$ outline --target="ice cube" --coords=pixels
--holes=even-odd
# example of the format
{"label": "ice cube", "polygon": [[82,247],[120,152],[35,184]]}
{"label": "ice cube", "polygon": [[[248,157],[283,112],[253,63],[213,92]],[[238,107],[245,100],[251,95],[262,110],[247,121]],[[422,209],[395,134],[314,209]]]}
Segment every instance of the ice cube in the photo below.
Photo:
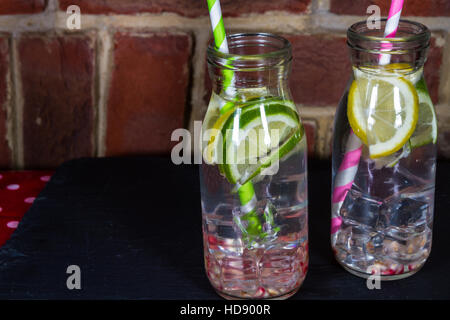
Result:
{"label": "ice cube", "polygon": [[382,249],[384,240],[384,235],[381,233],[378,232],[371,236],[370,242],[373,247],[374,251]]}
{"label": "ice cube", "polygon": [[390,226],[405,228],[406,227],[413,227],[421,225],[426,223],[426,219],[429,208],[429,203],[415,199],[407,198],[402,198],[396,197],[385,203],[385,210],[383,210]]}
{"label": "ice cube", "polygon": [[376,228],[379,221],[380,213],[380,209],[383,203],[381,200],[364,194],[352,188],[347,194],[340,211],[340,214],[343,219],[343,223],[360,225],[374,229]]}
{"label": "ice cube", "polygon": [[396,227],[389,227],[385,229],[385,234],[388,239],[395,240],[400,243],[403,244],[405,244],[408,240],[411,235],[411,233],[404,229]]}
{"label": "ice cube", "polygon": [[278,214],[276,209],[275,207],[270,200],[267,200],[266,205],[263,212],[264,218],[264,220],[263,229],[267,236],[266,237],[266,241],[271,241],[276,239],[277,234],[280,230],[280,226],[276,224],[278,219],[279,220]]}
{"label": "ice cube", "polygon": [[[281,227],[278,224],[279,217],[275,207],[268,198],[266,201],[262,200],[257,202],[255,208],[248,213],[244,214],[239,207],[233,210],[233,222],[234,231],[239,235],[241,235],[243,241],[247,247],[259,247],[275,240]],[[259,225],[261,229],[256,228],[255,225]]]}

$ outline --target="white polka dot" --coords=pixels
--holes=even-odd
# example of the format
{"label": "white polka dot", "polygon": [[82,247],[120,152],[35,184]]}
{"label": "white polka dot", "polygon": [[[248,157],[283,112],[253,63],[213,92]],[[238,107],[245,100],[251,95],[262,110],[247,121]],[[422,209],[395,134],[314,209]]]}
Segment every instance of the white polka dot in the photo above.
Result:
{"label": "white polka dot", "polygon": [[4,211],[3,210],[2,206],[1,208],[0,206],[0,212]]}
{"label": "white polka dot", "polygon": [[3,177],[2,173],[1,175],[0,173],[0,179],[4,178]]}
{"label": "white polka dot", "polygon": [[19,223],[19,221],[11,221],[7,223],[7,227],[13,229],[17,228],[17,227]]}
{"label": "white polka dot", "polygon": [[40,179],[41,181],[48,182],[50,180],[50,176],[46,175],[48,176],[41,176]]}
{"label": "white polka dot", "polygon": [[17,184],[10,184],[12,185],[8,185],[7,188],[9,190],[17,190],[21,187]]}
{"label": "white polka dot", "polygon": [[25,204],[26,203],[29,203],[30,204],[34,202],[35,198],[36,197],[28,197],[24,199]]}

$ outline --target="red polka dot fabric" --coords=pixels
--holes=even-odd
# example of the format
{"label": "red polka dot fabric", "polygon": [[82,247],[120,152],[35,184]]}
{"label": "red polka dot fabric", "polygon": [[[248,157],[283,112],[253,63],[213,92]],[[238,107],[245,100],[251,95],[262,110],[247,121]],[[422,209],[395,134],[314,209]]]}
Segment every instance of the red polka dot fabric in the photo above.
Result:
{"label": "red polka dot fabric", "polygon": [[0,172],[0,247],[7,241],[18,226],[20,221],[50,178],[53,173],[52,171],[10,171],[6,172]]}

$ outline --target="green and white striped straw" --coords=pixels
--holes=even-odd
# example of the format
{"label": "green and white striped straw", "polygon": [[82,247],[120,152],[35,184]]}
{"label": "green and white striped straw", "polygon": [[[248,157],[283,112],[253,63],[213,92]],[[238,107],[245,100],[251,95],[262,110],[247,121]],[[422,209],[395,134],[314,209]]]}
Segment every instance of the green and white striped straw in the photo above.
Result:
{"label": "green and white striped straw", "polygon": [[220,1],[218,0],[207,0],[210,17],[211,25],[213,30],[215,45],[219,51],[225,53],[229,53],[228,44],[227,45],[226,34],[222,14],[221,10]]}
{"label": "green and white striped straw", "polygon": [[[210,15],[210,19],[214,37],[215,45],[218,50],[223,53],[229,53],[228,43],[227,42],[225,29],[219,0],[207,0]],[[234,74],[232,70],[227,69],[223,70],[224,80],[224,88],[228,95],[232,95],[234,92],[230,86],[234,78]],[[222,108],[221,113],[227,112],[228,108]],[[230,104],[226,104],[227,107],[230,107]]]}
{"label": "green and white striped straw", "polygon": [[[238,188],[238,192],[241,205],[241,211],[244,215],[240,219],[245,220],[249,223],[245,229],[240,222],[235,220],[242,231],[250,236],[260,236],[263,232],[261,223],[257,217],[255,208],[256,206],[257,200],[253,184],[248,182]],[[213,31],[215,46],[220,52],[229,53],[229,51],[223,19],[219,0],[207,0],[211,23]],[[234,73],[230,70],[224,70],[224,89],[226,90],[233,81]],[[225,111],[227,103],[221,107],[221,114]]]}

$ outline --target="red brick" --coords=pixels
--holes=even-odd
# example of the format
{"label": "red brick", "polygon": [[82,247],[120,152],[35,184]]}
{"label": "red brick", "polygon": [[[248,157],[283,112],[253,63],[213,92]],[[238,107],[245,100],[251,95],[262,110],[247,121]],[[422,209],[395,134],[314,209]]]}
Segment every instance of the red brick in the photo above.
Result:
{"label": "red brick", "polygon": [[295,102],[314,106],[327,105],[337,105],[349,79],[351,70],[350,65],[350,59],[345,37],[338,37],[326,35],[290,35],[285,37],[291,42],[293,55],[292,72],[290,78],[290,87]]}
{"label": "red brick", "polygon": [[436,47],[436,39],[432,37],[430,48],[427,55],[427,59],[426,63],[424,67],[424,74],[425,78],[429,91],[433,103],[438,103],[439,90],[440,76],[440,71],[443,58],[443,47]]}
{"label": "red brick", "polygon": [[47,0],[0,0],[0,14],[28,14],[41,12],[45,9]]}
{"label": "red brick", "polygon": [[317,127],[316,122],[315,120],[308,120],[304,119],[303,121],[303,125],[305,129],[306,134],[308,151],[308,155],[309,157],[313,157],[315,152],[316,134]]}
{"label": "red brick", "polygon": [[11,163],[11,151],[8,145],[6,138],[6,125],[7,117],[6,113],[7,101],[7,78],[9,71],[9,57],[8,53],[9,49],[8,43],[8,39],[2,37],[0,40],[0,168],[5,168],[10,167]]}
{"label": "red brick", "polygon": [[[404,7],[402,11],[402,16],[450,16],[450,1],[446,0],[434,0],[430,1],[418,0],[409,0],[404,2]],[[387,16],[389,11],[390,1],[382,0],[330,0],[330,9],[331,13],[366,16],[367,7],[373,4],[380,6],[382,16]]]}
{"label": "red brick", "polygon": [[92,93],[94,84],[95,56],[93,40],[87,36],[75,35],[58,36],[37,34],[29,34],[20,39],[18,46],[24,103],[23,118],[24,152],[25,166],[39,168],[56,166],[69,159],[93,155],[93,106],[94,102]]}
{"label": "red brick", "polygon": [[[156,0],[152,1],[144,0],[111,0],[107,1],[101,0],[60,0],[60,9],[65,10],[70,5],[74,4],[79,5],[82,13],[101,14],[125,14],[154,13],[173,12],[184,16],[193,17],[209,15],[206,1],[202,0]],[[242,0],[238,1],[234,0],[221,0],[222,11],[224,16],[238,16],[243,14],[256,13],[263,13],[269,11],[287,11],[297,13],[302,13],[307,11],[311,0]]]}
{"label": "red brick", "polygon": [[107,155],[142,154],[168,154],[174,143],[170,141],[172,131],[183,126],[185,122],[186,107],[188,103],[189,71],[191,48],[191,37],[185,34],[153,33],[132,34],[118,33],[114,39],[114,65],[109,95],[107,115],[108,121],[107,126],[106,149]]}

